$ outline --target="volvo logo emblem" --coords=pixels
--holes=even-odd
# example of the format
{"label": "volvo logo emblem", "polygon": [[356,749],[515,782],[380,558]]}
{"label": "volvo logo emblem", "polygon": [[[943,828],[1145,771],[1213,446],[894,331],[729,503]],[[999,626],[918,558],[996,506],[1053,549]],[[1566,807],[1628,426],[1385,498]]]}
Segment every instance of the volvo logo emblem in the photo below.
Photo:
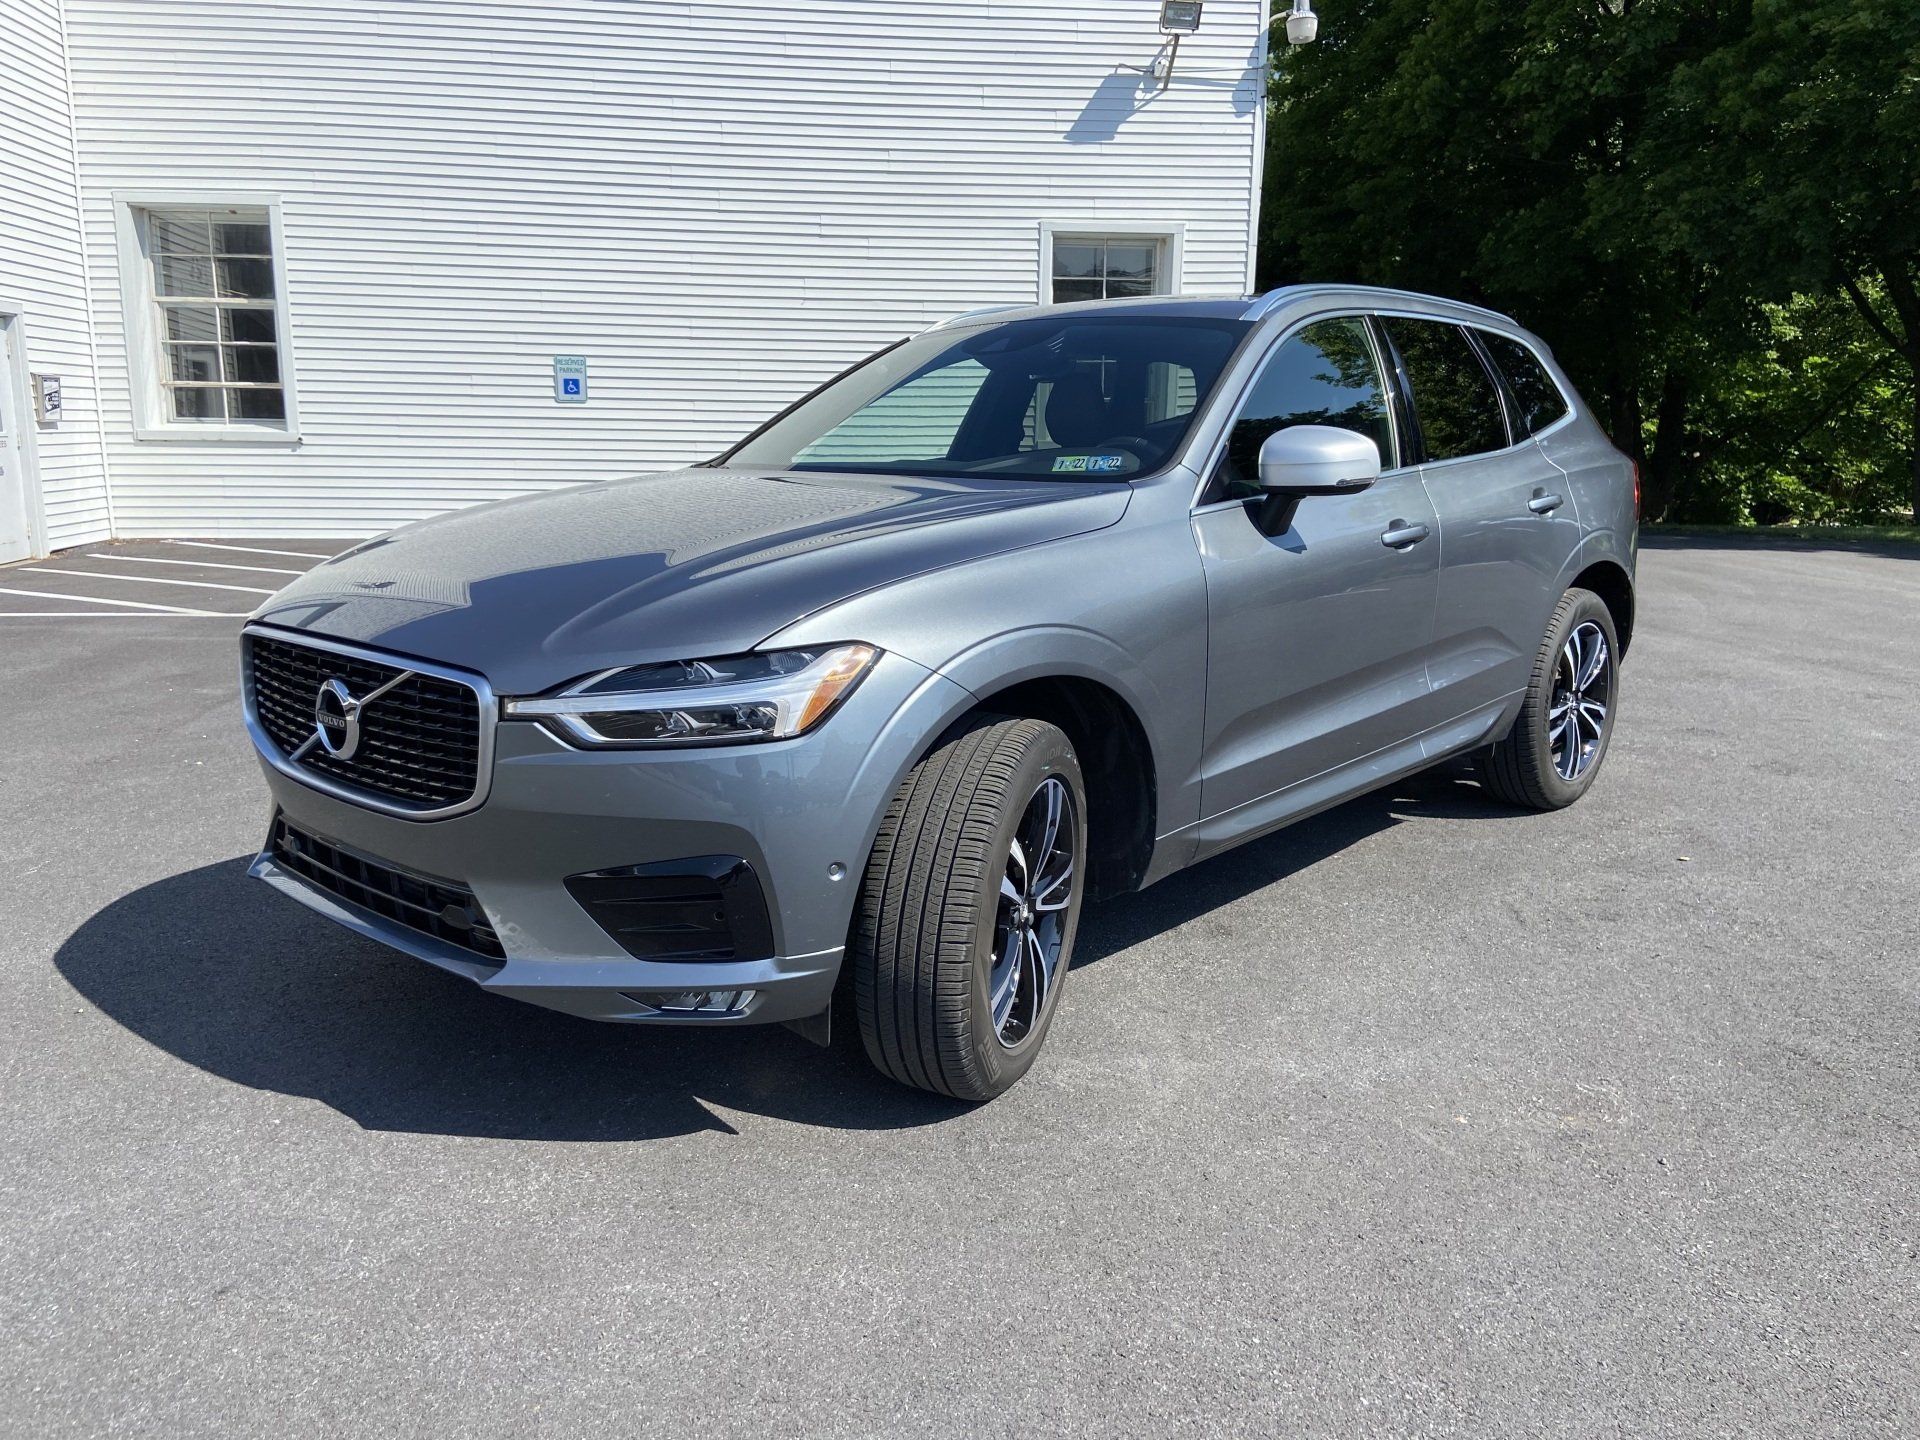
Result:
{"label": "volvo logo emblem", "polygon": [[351,759],[360,744],[360,711],[363,703],[355,698],[339,678],[329,678],[319,687],[314,704],[315,738],[327,755],[339,760]]}
{"label": "volvo logo emblem", "polygon": [[301,761],[317,746],[333,759],[344,761],[352,758],[359,749],[362,739],[363,720],[368,707],[416,676],[414,671],[402,670],[365,695],[356,697],[341,678],[331,677],[321,683],[315,695],[312,711],[313,730],[289,756],[292,761]]}

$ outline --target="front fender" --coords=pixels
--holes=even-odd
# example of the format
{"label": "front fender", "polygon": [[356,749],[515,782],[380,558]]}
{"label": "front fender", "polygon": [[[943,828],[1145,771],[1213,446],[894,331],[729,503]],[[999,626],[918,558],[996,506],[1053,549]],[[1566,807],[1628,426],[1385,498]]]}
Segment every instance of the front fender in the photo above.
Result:
{"label": "front fender", "polygon": [[[1157,829],[1162,836],[1184,829],[1198,819],[1207,662],[1207,600],[1204,576],[1182,497],[1156,519],[1139,507],[1122,523],[1099,532],[1038,545],[853,596],[794,623],[764,643],[771,649],[861,640],[913,661],[961,686],[980,704],[1010,686],[1046,678],[1082,679],[1101,684],[1129,706],[1140,723],[1155,765]],[[925,738],[928,745],[958,715],[948,715]]]}

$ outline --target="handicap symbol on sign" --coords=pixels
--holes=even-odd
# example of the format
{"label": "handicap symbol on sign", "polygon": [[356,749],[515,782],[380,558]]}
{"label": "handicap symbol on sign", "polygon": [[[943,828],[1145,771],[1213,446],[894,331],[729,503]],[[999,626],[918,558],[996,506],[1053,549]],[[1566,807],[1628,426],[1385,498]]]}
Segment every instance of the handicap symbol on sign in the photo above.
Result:
{"label": "handicap symbol on sign", "polygon": [[563,377],[562,382],[563,393],[573,395],[581,393],[582,383],[578,377]]}

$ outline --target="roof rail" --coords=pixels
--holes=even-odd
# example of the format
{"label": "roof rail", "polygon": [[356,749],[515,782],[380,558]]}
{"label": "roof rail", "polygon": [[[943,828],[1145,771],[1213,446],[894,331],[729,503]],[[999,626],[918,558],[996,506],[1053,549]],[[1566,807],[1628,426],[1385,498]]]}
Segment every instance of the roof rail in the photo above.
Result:
{"label": "roof rail", "polygon": [[1253,297],[1242,318],[1248,321],[1256,321],[1263,318],[1287,300],[1311,290],[1311,286],[1295,285],[1277,288]]}
{"label": "roof rail", "polygon": [[1319,291],[1337,290],[1363,293],[1372,296],[1423,303],[1437,303],[1477,313],[1510,325],[1518,324],[1511,317],[1486,307],[1446,297],[1386,287],[1326,283],[1281,287],[1253,298],[1242,318],[1249,321],[1261,320],[1286,301]]}
{"label": "roof rail", "polygon": [[996,313],[1014,310],[1034,308],[1031,302],[1005,303],[972,308],[938,320],[927,326],[920,333],[926,333],[970,319]]}

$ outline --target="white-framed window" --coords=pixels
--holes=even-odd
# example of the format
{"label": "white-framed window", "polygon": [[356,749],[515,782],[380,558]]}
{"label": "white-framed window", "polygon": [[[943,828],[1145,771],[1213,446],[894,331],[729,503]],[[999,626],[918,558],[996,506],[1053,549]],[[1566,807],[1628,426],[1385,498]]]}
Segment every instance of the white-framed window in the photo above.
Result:
{"label": "white-framed window", "polygon": [[1040,302],[1054,303],[1179,293],[1181,286],[1180,274],[1183,225],[1043,222],[1041,226]]}
{"label": "white-framed window", "polygon": [[297,438],[297,418],[288,335],[282,238],[278,202],[266,197],[156,196],[116,196],[129,359],[139,439],[223,439],[286,440]]}

